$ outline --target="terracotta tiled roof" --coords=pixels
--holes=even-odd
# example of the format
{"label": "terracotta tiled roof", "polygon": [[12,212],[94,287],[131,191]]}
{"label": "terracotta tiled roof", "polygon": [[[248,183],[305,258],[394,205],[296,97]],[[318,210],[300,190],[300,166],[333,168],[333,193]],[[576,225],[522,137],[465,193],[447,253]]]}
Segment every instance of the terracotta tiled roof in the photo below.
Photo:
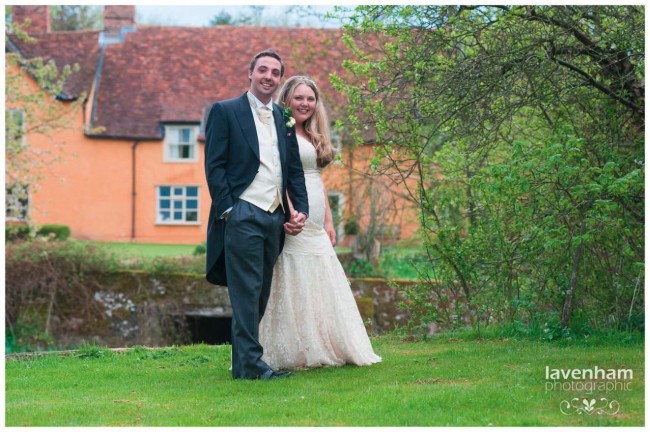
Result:
{"label": "terracotta tiled roof", "polygon": [[[219,26],[215,27],[140,27],[134,32],[127,33],[124,42],[106,46],[99,75],[98,88],[93,109],[92,127],[105,128],[98,136],[137,139],[162,139],[161,125],[166,122],[200,122],[207,107],[214,101],[238,96],[249,87],[247,71],[250,60],[254,54],[269,47],[278,50],[286,65],[285,77],[297,74],[309,75],[320,85],[327,105],[334,111],[343,103],[327,81],[330,73],[341,70],[343,45],[339,30],[296,28],[271,28]],[[97,32],[71,32],[39,35],[39,43],[28,50],[21,43],[20,48],[26,56],[49,56],[59,63],[78,62],[82,69],[69,86],[72,94],[88,91],[97,68],[99,53]]]}
{"label": "terracotta tiled roof", "polygon": [[78,72],[72,74],[65,83],[62,97],[68,99],[75,99],[80,97],[83,92],[89,93],[92,83],[99,54],[98,31],[80,31],[78,32],[63,32],[36,34],[31,36],[37,40],[35,44],[25,42],[17,38],[13,34],[8,35],[10,42],[19,49],[19,53],[28,59],[41,57],[46,61],[54,60],[59,70],[68,65],[78,64],[80,68]]}

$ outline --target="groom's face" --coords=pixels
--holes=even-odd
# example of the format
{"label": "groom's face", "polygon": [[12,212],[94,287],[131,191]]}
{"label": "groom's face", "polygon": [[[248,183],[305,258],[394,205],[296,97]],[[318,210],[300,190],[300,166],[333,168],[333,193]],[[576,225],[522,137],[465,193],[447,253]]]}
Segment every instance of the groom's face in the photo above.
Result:
{"label": "groom's face", "polygon": [[261,102],[266,103],[270,101],[273,94],[279,86],[281,78],[281,64],[277,59],[267,56],[257,58],[257,61],[252,72],[249,72],[249,78],[251,81],[251,91]]}

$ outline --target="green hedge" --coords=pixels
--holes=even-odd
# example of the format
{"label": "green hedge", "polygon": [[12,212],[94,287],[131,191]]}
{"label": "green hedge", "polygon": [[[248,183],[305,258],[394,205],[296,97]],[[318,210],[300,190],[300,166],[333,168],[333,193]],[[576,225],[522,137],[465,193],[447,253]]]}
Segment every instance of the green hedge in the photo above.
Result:
{"label": "green hedge", "polygon": [[16,241],[21,240],[25,240],[29,238],[30,232],[30,227],[27,225],[10,225],[5,227],[5,236],[6,242]]}
{"label": "green hedge", "polygon": [[47,237],[51,235],[58,240],[65,240],[69,238],[71,233],[69,226],[61,225],[51,224],[49,225],[44,225],[40,227],[36,234],[39,236]]}

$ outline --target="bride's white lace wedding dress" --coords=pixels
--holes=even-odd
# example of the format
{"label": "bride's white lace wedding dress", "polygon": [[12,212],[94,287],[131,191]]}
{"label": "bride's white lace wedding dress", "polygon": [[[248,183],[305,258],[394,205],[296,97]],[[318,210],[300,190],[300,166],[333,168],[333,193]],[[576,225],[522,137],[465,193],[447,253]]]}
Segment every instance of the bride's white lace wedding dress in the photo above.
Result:
{"label": "bride's white lace wedding dress", "polygon": [[325,207],[323,183],[316,161],[316,152],[311,143],[299,136],[298,141],[308,194],[310,214],[304,229],[298,236],[286,235],[285,245],[274,268],[270,297],[264,316],[260,324],[260,342],[264,349],[263,359],[273,370],[331,366],[347,364],[364,365],[380,362],[381,358],[374,353],[344,271],[324,229]]}

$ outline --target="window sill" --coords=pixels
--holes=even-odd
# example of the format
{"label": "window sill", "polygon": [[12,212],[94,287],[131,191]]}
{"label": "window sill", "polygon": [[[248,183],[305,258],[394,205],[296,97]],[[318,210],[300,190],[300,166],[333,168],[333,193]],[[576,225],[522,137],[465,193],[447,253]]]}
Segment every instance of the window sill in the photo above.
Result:
{"label": "window sill", "polygon": [[196,163],[200,161],[197,159],[191,159],[193,160],[187,159],[180,159],[178,160],[165,160],[162,162],[167,163],[175,164],[182,163],[180,164],[184,163],[187,164]]}

